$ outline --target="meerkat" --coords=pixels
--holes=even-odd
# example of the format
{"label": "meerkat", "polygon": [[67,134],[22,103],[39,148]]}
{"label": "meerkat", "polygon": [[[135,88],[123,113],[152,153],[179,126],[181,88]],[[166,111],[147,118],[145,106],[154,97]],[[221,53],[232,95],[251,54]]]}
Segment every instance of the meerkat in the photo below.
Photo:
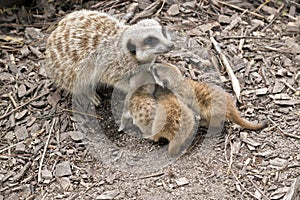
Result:
{"label": "meerkat", "polygon": [[249,122],[241,117],[239,112],[233,102],[232,97],[221,88],[217,86],[202,82],[199,82],[183,78],[182,74],[176,66],[169,64],[155,64],[151,66],[152,73],[157,83],[164,87],[166,87],[172,91],[176,95],[185,103],[189,105],[192,109],[197,111],[200,115],[201,119],[203,119],[207,127],[209,126],[216,127],[220,126],[225,119],[235,123],[247,129],[252,130],[259,130],[266,127],[268,124],[267,120],[257,124]]}
{"label": "meerkat", "polygon": [[[132,118],[134,124],[138,126],[143,134],[143,137],[157,142],[161,138],[166,138],[169,142],[168,150],[170,155],[175,155],[179,153],[188,142],[192,141],[195,131],[196,117],[196,113],[200,113],[201,118],[204,122],[205,126],[219,127],[224,119],[226,119],[250,130],[258,130],[267,126],[267,121],[258,124],[250,123],[241,117],[229,94],[220,88],[206,83],[189,80],[184,79],[176,66],[168,64],[154,64],[149,67],[149,71],[144,71],[131,77],[129,81],[131,86],[136,89],[132,92],[128,93],[125,100],[125,104],[121,121],[121,126],[119,130],[122,130],[126,125],[128,119]],[[194,113],[187,105],[194,104],[190,107],[197,107],[198,112]],[[159,87],[156,90],[153,82],[164,87]]]}
{"label": "meerkat", "polygon": [[195,119],[193,111],[190,109],[179,99],[168,90],[155,85],[153,76],[150,71],[144,70],[132,76],[129,81],[130,85],[133,90],[127,94],[124,105],[123,113],[121,119],[120,131],[124,128],[128,122],[129,117],[133,119],[133,123],[141,130],[143,137],[158,142],[162,137],[169,141],[168,151],[170,155],[176,155],[182,151],[192,141],[195,124]]}
{"label": "meerkat", "polygon": [[157,55],[169,52],[174,46],[165,28],[160,25],[155,19],[145,19],[131,26],[124,24],[108,14],[97,11],[82,10],[73,12],[67,15],[59,22],[57,27],[50,35],[47,41],[46,48],[46,53],[47,71],[50,76],[58,86],[70,93],[78,95],[85,94],[96,106],[100,104],[99,96],[95,93],[96,88],[99,83],[116,87],[125,91],[129,88],[121,82],[125,77],[139,67],[140,64],[153,62]]}

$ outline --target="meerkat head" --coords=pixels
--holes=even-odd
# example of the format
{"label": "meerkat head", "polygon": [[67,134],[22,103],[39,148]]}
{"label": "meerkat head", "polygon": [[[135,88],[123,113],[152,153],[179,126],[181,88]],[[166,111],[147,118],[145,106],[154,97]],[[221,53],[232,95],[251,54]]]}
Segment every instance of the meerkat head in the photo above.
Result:
{"label": "meerkat head", "polygon": [[157,55],[166,53],[174,48],[174,43],[172,43],[169,35],[167,32],[166,28],[161,26],[156,20],[152,19],[146,19],[141,21],[136,24],[129,27],[124,33],[122,40],[123,46],[134,56],[135,56],[138,61],[142,63],[147,63],[151,62],[155,59]]}
{"label": "meerkat head", "polygon": [[168,88],[175,84],[174,83],[179,81],[183,79],[183,77],[179,69],[175,66],[170,64],[164,63],[156,63],[152,65],[151,64],[150,70],[152,74],[156,84],[161,85],[159,86],[164,87]]}

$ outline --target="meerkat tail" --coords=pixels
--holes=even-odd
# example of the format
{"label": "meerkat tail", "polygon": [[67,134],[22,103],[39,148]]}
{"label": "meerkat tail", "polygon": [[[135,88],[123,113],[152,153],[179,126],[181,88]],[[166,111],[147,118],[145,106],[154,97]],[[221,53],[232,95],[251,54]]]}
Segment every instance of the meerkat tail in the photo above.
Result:
{"label": "meerkat tail", "polygon": [[267,120],[260,123],[254,124],[256,123],[252,123],[241,117],[238,111],[234,106],[230,105],[228,106],[233,108],[231,108],[226,110],[226,117],[228,120],[237,124],[240,126],[250,130],[259,130],[264,128],[268,126],[268,122]]}

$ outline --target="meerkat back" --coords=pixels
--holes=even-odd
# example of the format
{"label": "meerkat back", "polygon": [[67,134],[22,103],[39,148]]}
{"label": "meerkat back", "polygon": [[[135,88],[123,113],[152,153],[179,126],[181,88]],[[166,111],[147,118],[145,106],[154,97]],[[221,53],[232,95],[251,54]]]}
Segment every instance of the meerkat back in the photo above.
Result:
{"label": "meerkat back", "polygon": [[49,75],[53,78],[58,85],[69,92],[73,92],[73,83],[78,77],[79,72],[83,70],[87,72],[94,70],[93,66],[84,65],[84,66],[79,65],[81,61],[96,51],[97,47],[101,42],[100,41],[116,34],[119,30],[125,26],[112,17],[104,13],[93,11],[84,10],[71,13],[59,22],[57,27],[48,38],[46,50],[46,58],[48,65],[47,67]]}

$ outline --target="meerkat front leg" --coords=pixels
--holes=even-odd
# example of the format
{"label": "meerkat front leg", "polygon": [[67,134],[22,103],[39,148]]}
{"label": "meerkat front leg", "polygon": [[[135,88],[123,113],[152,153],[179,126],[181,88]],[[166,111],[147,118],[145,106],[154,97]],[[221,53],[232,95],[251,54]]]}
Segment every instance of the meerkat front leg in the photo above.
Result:
{"label": "meerkat front leg", "polygon": [[[121,118],[121,123],[119,129],[119,131],[123,130],[126,126],[127,125],[130,118],[134,119],[133,120],[133,122],[136,126],[135,118],[132,118],[130,111],[130,104],[132,104],[136,98],[134,97],[141,96],[147,96],[151,97],[153,94],[155,90],[154,80],[152,75],[149,71],[148,69],[143,69],[139,71],[138,71],[130,76],[128,78],[128,82],[124,84],[128,84],[128,92],[125,99],[124,103],[123,112]],[[149,67],[150,64],[145,67]]]}
{"label": "meerkat front leg", "polygon": [[[129,119],[132,118],[131,113],[130,115],[129,104],[130,99],[133,94],[131,92],[127,94],[124,102],[124,105],[122,113],[120,122],[120,126],[118,130],[119,131],[120,131],[124,130],[129,122]],[[135,123],[133,118],[133,124]]]}

